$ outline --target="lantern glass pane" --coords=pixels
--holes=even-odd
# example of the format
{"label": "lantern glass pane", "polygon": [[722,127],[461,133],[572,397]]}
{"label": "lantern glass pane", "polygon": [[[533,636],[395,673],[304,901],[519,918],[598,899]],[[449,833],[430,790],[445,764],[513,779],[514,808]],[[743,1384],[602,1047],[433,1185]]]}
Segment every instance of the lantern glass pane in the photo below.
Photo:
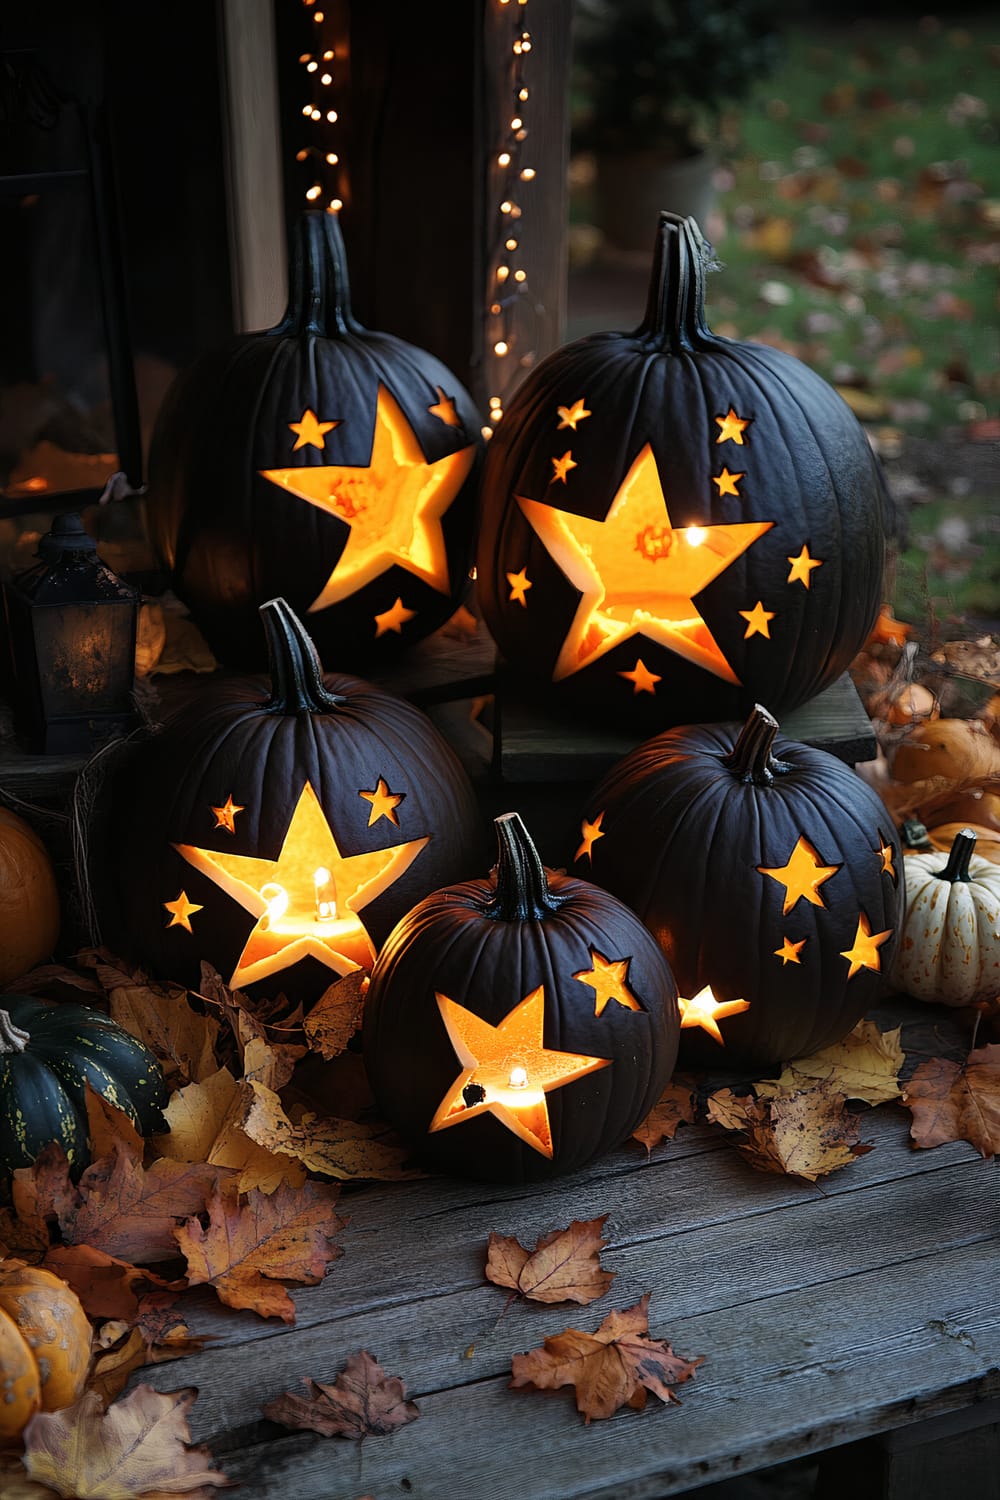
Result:
{"label": "lantern glass pane", "polygon": [[31,612],[38,661],[42,666],[40,677],[43,710],[46,717],[128,713],[131,707],[129,695],[133,685],[135,626],[135,606],[127,602],[49,606]]}

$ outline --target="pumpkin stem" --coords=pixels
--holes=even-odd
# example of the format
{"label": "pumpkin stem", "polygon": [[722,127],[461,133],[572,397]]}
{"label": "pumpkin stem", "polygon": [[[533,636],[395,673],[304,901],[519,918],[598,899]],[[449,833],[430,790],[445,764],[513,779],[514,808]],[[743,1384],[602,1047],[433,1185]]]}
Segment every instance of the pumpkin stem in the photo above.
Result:
{"label": "pumpkin stem", "polygon": [[956,833],[950,849],[946,866],[937,874],[937,878],[951,882],[967,882],[971,879],[969,869],[971,856],[975,848],[977,840],[974,831],[969,828],[963,828]]}
{"label": "pumpkin stem", "polygon": [[327,713],[344,704],[345,699],[332,693],[324,686],[321,663],[314,644],[298,617],[283,598],[274,598],[258,607],[265,631],[271,681],[271,695],[264,707],[265,711],[278,714]]}
{"label": "pumpkin stem", "polygon": [[777,720],[763,707],[757,703],[742,728],[733,750],[722,757],[722,764],[740,780],[762,786],[772,785],[776,776],[787,773],[791,768],[789,764],[775,758],[771,752],[779,727]]}
{"label": "pumpkin stem", "polygon": [[289,297],[286,310],[281,322],[269,331],[274,335],[296,337],[311,334],[329,338],[346,333],[359,331],[361,327],[351,312],[349,276],[345,248],[337,215],[318,210],[305,210],[298,217],[289,238]]}
{"label": "pumpkin stem", "polygon": [[695,350],[714,340],[705,320],[704,305],[706,271],[710,265],[712,253],[694,217],[685,218],[664,210],[660,216],[645,315],[637,331],[637,337],[651,337],[662,347],[673,353]]}
{"label": "pumpkin stem", "polygon": [[511,922],[543,918],[556,912],[562,904],[552,893],[539,854],[518,812],[509,812],[494,819],[498,842],[498,861],[492,872],[495,892],[484,908],[485,915],[498,920]]}
{"label": "pumpkin stem", "polygon": [[7,1011],[0,1009],[0,1055],[24,1051],[30,1039],[30,1034],[15,1024]]}

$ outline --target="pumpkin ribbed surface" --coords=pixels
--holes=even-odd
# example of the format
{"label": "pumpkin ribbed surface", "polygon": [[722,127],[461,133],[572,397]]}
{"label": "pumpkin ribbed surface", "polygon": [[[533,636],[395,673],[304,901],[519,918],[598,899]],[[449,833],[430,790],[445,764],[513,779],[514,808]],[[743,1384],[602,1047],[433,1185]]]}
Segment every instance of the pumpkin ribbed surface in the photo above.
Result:
{"label": "pumpkin ribbed surface", "polygon": [[678,723],[730,719],[762,700],[778,712],[808,700],[845,671],[869,635],[882,596],[888,497],[864,429],[838,393],[811,369],[778,349],[716,337],[705,324],[703,303],[708,250],[694,221],[662,214],[646,316],[636,332],[595,334],[558,348],[523,379],[488,447],[482,485],[476,585],[484,617],[508,664],[525,682],[585,711],[600,708],[651,730]]}
{"label": "pumpkin ribbed surface", "polygon": [[1000,866],[975,854],[976,836],[969,828],[956,832],[947,857],[940,852],[908,854],[905,861],[907,912],[891,978],[897,987],[914,998],[957,1006],[966,1006],[978,998],[993,998],[1000,990]]}
{"label": "pumpkin ribbed surface", "polygon": [[[90,1359],[92,1336],[91,1325],[75,1292],[53,1272],[12,1261],[0,1261],[0,1422],[0,1430],[6,1437],[18,1434],[35,1410],[56,1411],[75,1402],[82,1392]],[[9,1391],[15,1399],[6,1399]]]}
{"label": "pumpkin ribbed surface", "polygon": [[50,857],[41,839],[26,821],[6,808],[0,806],[0,983],[9,983],[52,955],[58,938],[60,925],[60,904],[55,874]]}

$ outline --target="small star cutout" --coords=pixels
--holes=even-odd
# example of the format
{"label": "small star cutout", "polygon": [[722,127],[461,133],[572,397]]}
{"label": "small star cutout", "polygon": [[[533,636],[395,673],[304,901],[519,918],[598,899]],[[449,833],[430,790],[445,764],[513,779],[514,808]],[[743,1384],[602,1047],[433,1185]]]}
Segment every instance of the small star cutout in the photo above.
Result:
{"label": "small star cutout", "polygon": [[609,960],[596,949],[591,949],[592,966],[591,970],[578,972],[572,977],[592,988],[595,993],[595,1015],[600,1017],[611,999],[627,1009],[638,1011],[642,1008],[628,987],[627,978],[630,959]]}
{"label": "small star cutout", "polygon": [[787,582],[800,581],[807,589],[810,587],[812,570],[823,565],[822,561],[811,557],[807,545],[803,545],[800,553],[796,556],[788,556],[787,560],[791,566]]}
{"label": "small star cutout", "polygon": [[447,397],[441,387],[437,385],[438,402],[428,408],[429,413],[437,417],[451,427],[462,427],[462,422],[456,410],[454,397]]}
{"label": "small star cutout", "polygon": [[505,575],[511,587],[509,602],[517,602],[527,608],[526,592],[534,585],[527,577],[526,568],[522,568],[518,573],[509,572]]}
{"label": "small star cutout", "polygon": [[572,459],[571,451],[567,450],[560,458],[552,457],[552,461],[554,471],[551,483],[559,481],[565,484],[568,471],[578,466],[576,461]]}
{"label": "small star cutout", "polygon": [[545,1093],[609,1065],[610,1059],[552,1050],[544,1046],[544,986],[537,987],[495,1026],[441,993],[436,993],[439,1009],[454,1051],[463,1069],[444,1096],[428,1128],[431,1132],[462,1123],[486,1111],[543,1156],[553,1156],[553,1143]]}
{"label": "small star cutout", "polygon": [[720,1019],[747,1011],[751,1004],[744,999],[721,1002],[716,1000],[710,986],[706,986],[691,999],[679,998],[681,1028],[701,1027],[719,1043],[725,1045],[718,1023]]}
{"label": "small star cutout", "polygon": [[720,497],[727,494],[739,495],[738,483],[745,475],[744,471],[732,475],[726,466],[724,467],[721,474],[713,477],[712,482],[717,486]]}
{"label": "small star cutout", "polygon": [[392,793],[383,778],[379,776],[376,788],[369,791],[359,790],[359,796],[371,804],[367,827],[371,827],[383,816],[395,826],[400,827],[396,809],[407,794]]}
{"label": "small star cutout", "polygon": [[864,967],[876,972],[881,972],[881,962],[877,949],[893,935],[891,929],[873,935],[867,914],[863,911],[859,915],[858,924],[852,949],[840,953],[850,962],[848,979],[852,978]]}
{"label": "small star cutout", "polygon": [[769,622],[774,618],[774,612],[770,612],[764,609],[763,603],[759,600],[751,611],[739,611],[740,615],[748,622],[744,637],[744,639],[748,639],[754,635],[759,634],[770,640]]}
{"label": "small star cutout", "polygon": [[203,906],[190,902],[183,889],[175,901],[162,903],[166,910],[171,913],[171,920],[166,924],[168,928],[181,925],[189,934],[193,932],[190,920],[191,915],[204,909]]}
{"label": "small star cutout", "polygon": [[766,875],[786,887],[782,913],[786,916],[799,899],[803,898],[813,905],[825,908],[825,902],[819,890],[820,885],[837,873],[841,866],[824,866],[816,849],[804,836],[800,836],[786,865],[781,867],[756,867],[758,872]]}
{"label": "small star cutout", "polygon": [[650,672],[645,666],[641,659],[637,659],[635,666],[631,671],[620,671],[618,675],[633,682],[633,695],[644,691],[655,695],[655,684],[662,680],[661,676]]}
{"label": "small star cutout", "polygon": [[583,420],[590,416],[591,412],[585,408],[584,401],[581,399],[574,402],[571,407],[561,406],[557,408],[557,413],[560,419],[557,429],[570,428],[575,431],[578,422]]}
{"label": "small star cutout", "polygon": [[743,434],[752,419],[741,419],[736,414],[734,409],[731,405],[725,417],[718,417],[714,419],[721,430],[716,439],[717,445],[727,441],[732,441],[739,445],[744,445],[745,440]]}
{"label": "small star cutout", "polygon": [[788,937],[784,937],[782,948],[773,951],[781,959],[783,968],[789,962],[797,964],[801,963],[800,953],[807,940],[803,939],[796,942],[791,941]]}
{"label": "small star cutout", "polygon": [[403,606],[401,598],[397,598],[395,602],[388,611],[375,615],[376,631],[376,639],[390,631],[401,634],[403,625],[415,616],[417,612]]}
{"label": "small star cutout", "polygon": [[605,812],[600,811],[593,822],[582,820],[581,833],[582,840],[574,859],[579,860],[585,855],[592,860],[592,851],[594,843],[600,838],[605,836],[601,826]]}
{"label": "small star cutout", "polygon": [[297,450],[305,446],[310,445],[322,451],[325,446],[325,435],[341,424],[337,421],[320,422],[313,411],[307,407],[300,422],[288,424],[290,430],[297,435],[293,450]]}
{"label": "small star cutout", "polygon": [[215,827],[235,834],[235,815],[245,810],[244,806],[235,804],[230,793],[225,804],[221,806],[212,806],[211,810],[216,817]]}
{"label": "small star cutout", "polygon": [[891,844],[886,841],[880,828],[878,834],[880,845],[878,852],[881,860],[881,866],[880,873],[887,873],[895,885],[897,881],[897,874],[894,864],[894,850]]}

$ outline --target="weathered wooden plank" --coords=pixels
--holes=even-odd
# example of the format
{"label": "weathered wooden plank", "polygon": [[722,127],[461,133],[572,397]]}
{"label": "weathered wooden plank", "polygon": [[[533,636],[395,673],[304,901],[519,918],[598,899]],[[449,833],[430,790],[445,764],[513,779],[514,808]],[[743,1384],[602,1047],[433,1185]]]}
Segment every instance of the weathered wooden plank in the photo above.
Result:
{"label": "weathered wooden plank", "polygon": [[[1000,1305],[995,1294],[997,1241],[912,1259],[905,1276],[881,1269],[826,1284],[684,1318],[661,1289],[652,1301],[651,1332],[669,1338],[678,1352],[708,1356],[695,1381],[684,1388],[681,1408],[626,1412],[585,1428],[567,1391],[551,1396],[508,1391],[506,1375],[419,1398],[421,1419],[385,1440],[371,1439],[360,1448],[307,1435],[276,1436],[274,1427],[234,1432],[237,1447],[225,1455],[217,1437],[213,1448],[248,1500],[285,1491],[300,1500],[351,1500],[363,1493],[435,1500],[457,1488],[465,1495],[552,1500],[650,1500],[994,1397],[1000,1390]],[[565,1321],[592,1328],[598,1320],[592,1307]],[[266,1400],[271,1389],[270,1372],[260,1372],[257,1398]],[[373,1352],[391,1368],[393,1353],[370,1341]],[[251,1402],[233,1405],[232,1416],[248,1421]],[[196,1436],[206,1436],[197,1403],[192,1414]],[[523,1347],[531,1347],[542,1330],[532,1327]],[[183,1378],[186,1363],[171,1368]]]}
{"label": "weathered wooden plank", "polygon": [[[572,1219],[609,1212],[604,1263],[617,1273],[608,1305],[628,1306],[650,1289],[669,1288],[671,1317],[685,1317],[742,1305],[812,1286],[820,1297],[829,1283],[1000,1234],[1000,1195],[989,1163],[968,1162],[831,1198],[815,1193],[803,1200],[753,1208],[742,1164],[726,1152],[706,1159],[700,1188],[691,1180],[672,1202],[668,1174],[637,1174],[616,1199],[525,1216],[519,1203],[509,1217],[494,1203],[475,1214],[466,1208],[380,1223],[373,1234],[362,1226],[344,1235],[345,1255],[320,1287],[297,1293],[298,1324],[292,1335],[257,1326],[267,1343],[268,1380],[276,1391],[307,1372],[326,1378],[331,1344],[345,1356],[363,1343],[398,1361],[413,1391],[426,1392],[495,1376],[524,1343],[565,1327],[567,1310],[517,1306],[502,1314],[506,1295],[486,1284],[483,1272],[489,1230],[515,1234],[526,1243]],[[258,1361],[231,1349],[212,1348],[154,1376],[154,1383],[167,1389],[176,1369],[206,1392],[202,1419],[214,1433],[227,1427],[226,1411],[243,1407],[259,1384]],[[712,1204],[710,1219],[694,1228],[683,1228],[683,1202],[696,1193]],[[724,1179],[737,1168],[737,1192]]]}

